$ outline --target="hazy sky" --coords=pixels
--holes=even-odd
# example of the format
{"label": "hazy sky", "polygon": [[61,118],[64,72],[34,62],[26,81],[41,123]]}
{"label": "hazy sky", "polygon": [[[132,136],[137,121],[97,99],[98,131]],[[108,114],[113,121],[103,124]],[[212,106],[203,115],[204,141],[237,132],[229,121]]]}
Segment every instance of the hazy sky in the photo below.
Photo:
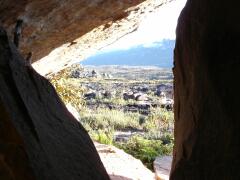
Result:
{"label": "hazy sky", "polygon": [[128,49],[135,46],[140,45],[147,46],[145,47],[154,46],[154,42],[158,42],[162,40],[163,39],[175,39],[175,31],[177,23],[177,20],[180,13],[186,2],[186,0],[176,0],[163,6],[156,12],[148,15],[141,23],[137,31],[128,35],[125,36],[115,43],[109,46],[102,50],[104,50],[109,51],[121,49]]}

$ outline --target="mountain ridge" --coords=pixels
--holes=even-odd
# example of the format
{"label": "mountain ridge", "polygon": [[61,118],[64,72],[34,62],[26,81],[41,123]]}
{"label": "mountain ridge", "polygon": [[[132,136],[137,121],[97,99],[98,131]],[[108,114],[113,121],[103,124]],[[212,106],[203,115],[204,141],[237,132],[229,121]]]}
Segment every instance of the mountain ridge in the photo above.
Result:
{"label": "mountain ridge", "polygon": [[173,65],[173,51],[175,44],[175,40],[164,40],[160,42],[155,42],[155,43],[149,46],[139,45],[141,46],[136,46],[132,48],[128,49],[111,51],[101,51],[97,54],[88,58],[85,60],[81,62],[81,64],[86,65],[93,65],[97,66],[102,65],[117,65],[138,66],[156,66],[160,67],[171,68]]}

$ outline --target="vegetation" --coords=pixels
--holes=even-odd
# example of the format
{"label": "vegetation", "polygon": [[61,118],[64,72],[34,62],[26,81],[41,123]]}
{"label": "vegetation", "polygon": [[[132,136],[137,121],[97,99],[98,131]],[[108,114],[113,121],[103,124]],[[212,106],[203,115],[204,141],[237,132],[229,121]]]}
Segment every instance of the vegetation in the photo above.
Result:
{"label": "vegetation", "polygon": [[141,160],[149,169],[153,169],[153,162],[157,156],[162,155],[170,155],[172,151],[172,147],[173,147],[172,143],[168,144],[163,144],[161,140],[150,140],[140,136],[134,136],[130,138],[130,140],[126,142],[128,143],[116,143],[116,146],[122,149],[128,153]]}
{"label": "vegetation", "polygon": [[105,130],[103,130],[99,129],[101,130],[91,131],[90,130],[90,134],[89,132],[91,138],[96,141],[103,144],[113,145],[113,139],[114,131],[109,129]]}
{"label": "vegetation", "polygon": [[[57,74],[48,77],[56,89],[59,95],[66,104],[70,103],[79,113],[81,118],[81,122],[93,140],[101,143],[114,145],[122,149],[128,153],[141,160],[148,168],[152,169],[152,165],[155,158],[160,155],[167,155],[171,154],[173,145],[173,125],[174,121],[173,112],[160,107],[151,107],[148,114],[142,114],[140,110],[135,112],[125,111],[123,107],[127,105],[131,105],[136,104],[136,101],[132,99],[124,100],[122,97],[122,93],[126,88],[133,87],[139,84],[149,84],[149,86],[156,86],[160,80],[127,80],[127,74],[121,75],[125,78],[112,79],[82,78],[71,78],[71,72],[73,67],[61,71]],[[115,88],[116,90],[114,96],[110,98],[103,97],[97,95],[95,98],[87,100],[83,95],[88,91],[87,87],[89,82],[100,84],[103,88],[107,89],[115,83],[124,84],[121,88]],[[115,136],[116,131],[136,131],[136,135],[131,136],[127,141],[115,141],[116,137]],[[158,97],[155,96],[153,91],[149,91],[148,95],[152,101],[159,101]],[[172,81],[168,79],[164,79],[163,82]],[[110,108],[105,105],[109,105],[116,108]],[[81,69],[81,66],[76,68]]]}
{"label": "vegetation", "polygon": [[55,88],[56,90],[56,91],[65,104],[71,103],[69,104],[73,105],[76,109],[80,109],[85,106],[85,102],[83,96],[85,89],[82,87],[77,86],[72,79],[69,78],[70,72],[71,72],[71,68],[68,68],[61,71],[54,75],[47,77]]}
{"label": "vegetation", "polygon": [[99,108],[95,110],[87,109],[80,111],[80,115],[82,124],[87,127],[88,126],[93,130],[103,129],[103,130],[107,129],[122,130],[128,128],[126,127],[140,128],[139,121],[140,114],[138,113],[130,113],[126,112],[125,114],[122,110],[111,110],[104,108]]}

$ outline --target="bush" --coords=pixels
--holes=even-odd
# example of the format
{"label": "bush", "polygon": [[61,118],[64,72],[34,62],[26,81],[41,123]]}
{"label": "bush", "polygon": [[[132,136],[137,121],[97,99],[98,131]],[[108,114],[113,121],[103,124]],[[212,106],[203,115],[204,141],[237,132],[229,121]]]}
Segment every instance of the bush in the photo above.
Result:
{"label": "bush", "polygon": [[161,140],[163,145],[169,144],[173,144],[174,142],[174,138],[172,133],[166,133],[162,136],[161,136],[160,140]]}
{"label": "bush", "polygon": [[110,110],[106,108],[99,108],[95,110],[86,109],[80,111],[81,121],[83,124],[89,124],[89,125],[93,130],[102,129],[109,129],[107,128],[118,130],[124,129],[128,127],[138,128],[140,127],[139,122],[139,118],[140,114],[136,113],[125,113],[121,110]]}
{"label": "bush", "polygon": [[172,131],[174,126],[174,117],[173,112],[165,110],[166,109],[160,108],[152,108],[151,110],[151,114],[149,115],[143,128],[144,128],[144,130],[148,132],[151,131],[156,130],[160,132],[168,131]]}
{"label": "bush", "polygon": [[78,83],[71,79],[68,78],[69,74],[69,70],[63,70],[59,72],[54,76],[50,77],[48,77],[50,81],[55,88],[55,89],[59,96],[65,104],[69,104],[68,103],[72,104],[75,108],[79,110],[80,109],[86,104],[85,100],[83,99],[83,95],[85,91],[85,89],[76,85]]}
{"label": "bush", "polygon": [[123,144],[124,143],[116,143],[115,145],[120,148],[122,149],[126,152],[132,155],[136,158],[141,160],[149,169],[153,169],[153,162],[157,156],[164,155],[170,155],[172,152],[173,145],[171,144],[167,145],[163,145],[163,144],[161,140],[149,140],[139,136],[134,136],[130,138],[130,139],[127,143]]}
{"label": "bush", "polygon": [[104,144],[112,145],[113,143],[113,138],[114,132],[112,131],[108,131],[98,130],[96,131],[92,131],[91,130],[90,135],[93,140],[98,142]]}

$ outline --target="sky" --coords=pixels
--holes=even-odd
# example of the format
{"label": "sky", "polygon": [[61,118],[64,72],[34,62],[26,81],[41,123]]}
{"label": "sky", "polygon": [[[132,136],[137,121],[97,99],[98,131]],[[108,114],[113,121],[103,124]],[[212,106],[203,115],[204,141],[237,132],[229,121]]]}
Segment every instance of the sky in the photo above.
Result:
{"label": "sky", "polygon": [[157,12],[149,14],[140,24],[138,30],[130,34],[125,36],[113,44],[101,50],[106,51],[111,51],[129,49],[133,47],[141,45],[145,47],[150,47],[155,46],[160,44],[155,42],[159,42],[164,39],[170,39],[174,40],[175,38],[175,31],[177,24],[177,20],[186,2],[186,0],[176,0],[172,2],[162,6]]}

